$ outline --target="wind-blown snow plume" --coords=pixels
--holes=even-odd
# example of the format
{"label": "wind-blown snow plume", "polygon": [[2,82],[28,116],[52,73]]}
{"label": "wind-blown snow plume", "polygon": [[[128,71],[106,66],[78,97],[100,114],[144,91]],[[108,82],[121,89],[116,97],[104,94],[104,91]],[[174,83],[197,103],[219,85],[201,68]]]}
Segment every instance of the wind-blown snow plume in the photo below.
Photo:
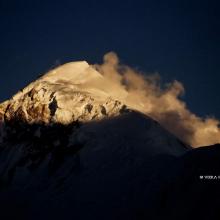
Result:
{"label": "wind-blown snow plume", "polygon": [[118,57],[113,51],[104,55],[103,65],[96,64],[95,67],[102,75],[114,84],[114,92],[117,93],[117,89],[120,89],[120,94],[123,89],[128,93],[122,100],[129,106],[151,116],[171,132],[187,143],[195,147],[203,145],[210,145],[216,143],[220,143],[220,130],[219,126],[220,122],[214,118],[202,118],[195,115],[187,108],[186,103],[181,100],[180,97],[184,92],[184,87],[179,81],[175,81],[165,86],[163,90],[160,85],[160,79],[159,75],[150,75],[143,74],[134,69],[124,65],[120,64]]}

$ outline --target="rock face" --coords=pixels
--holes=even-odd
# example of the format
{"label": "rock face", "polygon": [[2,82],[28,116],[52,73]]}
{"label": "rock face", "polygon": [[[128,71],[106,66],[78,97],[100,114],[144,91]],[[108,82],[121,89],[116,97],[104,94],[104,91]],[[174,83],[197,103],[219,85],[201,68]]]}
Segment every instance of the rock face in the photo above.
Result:
{"label": "rock face", "polygon": [[12,120],[18,120],[29,123],[56,123],[69,124],[76,120],[83,121],[88,121],[101,118],[115,116],[126,110],[126,106],[119,101],[114,99],[104,91],[96,90],[90,88],[89,83],[93,81],[102,80],[102,76],[85,62],[78,62],[67,64],[52,71],[37,80],[19,92],[10,100],[0,105],[0,116],[1,120],[9,121]]}
{"label": "rock face", "polygon": [[70,91],[71,95],[62,97],[63,90],[54,92],[53,87],[55,85],[49,85],[46,81],[40,88],[34,87],[27,93],[23,94],[23,96],[15,100],[13,99],[9,101],[5,109],[3,109],[4,120],[8,121],[16,119],[24,121],[28,123],[58,123],[67,124],[77,120],[82,121],[87,121],[95,119],[100,119],[107,116],[108,117],[116,115],[127,108],[122,103],[109,97],[103,100],[99,100],[88,93],[84,92],[79,92],[74,90]]}

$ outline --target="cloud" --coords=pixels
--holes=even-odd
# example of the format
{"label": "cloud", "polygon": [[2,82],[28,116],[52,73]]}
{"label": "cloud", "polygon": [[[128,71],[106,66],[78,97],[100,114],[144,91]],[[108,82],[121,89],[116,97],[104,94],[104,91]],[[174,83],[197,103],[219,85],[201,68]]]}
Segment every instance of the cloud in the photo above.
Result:
{"label": "cloud", "polygon": [[202,118],[192,113],[187,107],[186,103],[179,98],[184,94],[184,87],[181,82],[175,81],[166,85],[162,88],[160,84],[160,76],[157,74],[150,75],[144,74],[128,66],[121,64],[117,56],[113,51],[104,55],[103,64],[97,64],[93,66],[110,82],[114,85],[114,90],[117,95],[117,89],[121,95],[122,90],[126,95],[121,98],[123,102],[132,108],[140,111],[152,117],[156,120],[168,130],[187,143],[194,147],[209,145],[217,143],[220,143],[220,130],[219,125],[220,123],[217,119],[208,117],[206,118]]}

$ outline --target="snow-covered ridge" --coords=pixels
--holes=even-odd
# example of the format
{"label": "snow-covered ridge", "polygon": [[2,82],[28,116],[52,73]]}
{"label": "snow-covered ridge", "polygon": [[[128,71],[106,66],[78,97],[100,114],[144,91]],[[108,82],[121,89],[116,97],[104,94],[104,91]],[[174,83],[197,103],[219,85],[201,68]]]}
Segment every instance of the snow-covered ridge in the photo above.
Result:
{"label": "snow-covered ridge", "polygon": [[[111,89],[111,84],[109,87],[95,86],[98,82],[99,85],[106,84],[106,79],[84,60],[79,62],[74,62],[68,63],[50,71],[35,81],[33,82],[13,96],[12,99],[0,104],[0,117],[1,121],[5,120],[9,121],[15,119],[21,120],[30,123],[39,123],[41,122],[48,123],[52,122],[57,123],[67,124],[77,120],[82,121],[88,121],[94,119],[99,119],[108,116],[113,116],[117,115],[127,107],[115,97],[114,90]],[[123,90],[120,95],[117,92],[117,98],[125,95]]]}

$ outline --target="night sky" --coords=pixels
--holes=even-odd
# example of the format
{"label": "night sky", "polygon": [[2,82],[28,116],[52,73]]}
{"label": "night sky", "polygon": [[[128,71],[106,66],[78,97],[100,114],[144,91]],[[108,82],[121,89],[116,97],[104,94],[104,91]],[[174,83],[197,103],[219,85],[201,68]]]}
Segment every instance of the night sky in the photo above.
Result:
{"label": "night sky", "polygon": [[0,63],[1,67],[0,90],[0,101],[6,99],[35,79],[40,74],[56,66],[70,61],[85,60],[91,63],[101,63],[103,55],[110,51],[115,51],[119,56],[122,62],[146,72],[158,72],[166,83],[175,79],[180,81],[184,84],[186,91],[184,99],[192,111],[201,116],[212,115],[220,118],[220,106],[219,102],[220,86],[220,9],[218,1],[189,1],[185,0],[165,1],[149,0],[141,1],[136,0],[132,1],[77,1],[73,0],[67,1],[46,1],[0,0],[0,25],[1,29],[0,42]]}

